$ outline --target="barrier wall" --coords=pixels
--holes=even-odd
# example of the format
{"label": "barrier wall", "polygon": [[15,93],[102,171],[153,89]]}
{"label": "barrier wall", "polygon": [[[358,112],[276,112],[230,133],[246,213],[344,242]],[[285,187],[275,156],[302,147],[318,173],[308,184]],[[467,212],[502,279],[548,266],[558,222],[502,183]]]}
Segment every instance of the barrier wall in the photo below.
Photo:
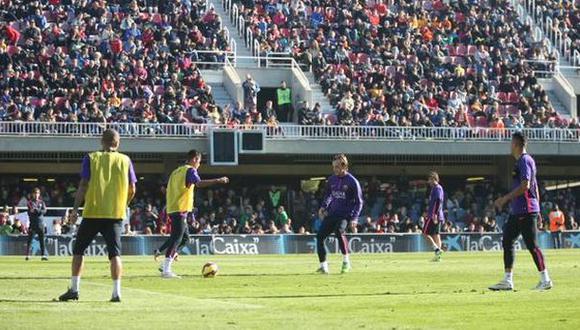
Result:
{"label": "barrier wall", "polygon": [[[236,255],[251,254],[283,254],[316,253],[316,235],[192,235],[188,244],[181,249],[180,254],[185,255],[197,255],[220,254]],[[419,234],[358,234],[347,236],[351,253],[427,252],[432,250]],[[501,251],[501,233],[463,233],[461,234],[442,234],[442,241],[449,251]],[[123,236],[122,241],[122,254],[127,255],[149,255],[166,240],[168,236]],[[75,238],[63,236],[47,236],[47,243],[48,255],[53,256],[70,256]],[[0,236],[0,255],[24,255],[26,246],[26,236]],[[563,232],[564,248],[580,248],[580,231]],[[100,235],[87,250],[87,254],[93,256],[107,256],[106,247]],[[540,246],[545,249],[553,248],[552,236],[548,233],[540,233],[538,239]],[[326,244],[328,251],[338,253],[338,244],[334,237],[330,237]],[[39,242],[34,239],[32,249],[35,254],[39,254]],[[523,241],[519,240],[516,244],[517,251],[525,247]]]}

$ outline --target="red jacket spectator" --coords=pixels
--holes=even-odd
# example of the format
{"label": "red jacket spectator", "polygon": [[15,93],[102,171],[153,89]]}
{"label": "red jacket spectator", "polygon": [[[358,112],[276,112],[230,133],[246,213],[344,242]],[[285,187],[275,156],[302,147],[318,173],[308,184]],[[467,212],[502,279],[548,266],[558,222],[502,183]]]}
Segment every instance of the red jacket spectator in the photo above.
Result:
{"label": "red jacket spectator", "polygon": [[122,43],[121,39],[117,37],[112,40],[110,44],[113,54],[117,55],[121,53],[122,49]]}
{"label": "red jacket spectator", "polygon": [[11,45],[17,45],[21,35],[19,31],[12,27],[8,25],[5,28],[5,34]]}

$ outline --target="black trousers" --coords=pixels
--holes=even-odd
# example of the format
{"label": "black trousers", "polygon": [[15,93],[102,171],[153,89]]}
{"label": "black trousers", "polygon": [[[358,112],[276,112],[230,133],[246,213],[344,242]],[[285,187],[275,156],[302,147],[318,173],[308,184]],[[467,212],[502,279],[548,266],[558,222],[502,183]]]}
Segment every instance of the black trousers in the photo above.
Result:
{"label": "black trousers", "polygon": [[27,248],[27,255],[31,255],[31,245],[34,235],[38,235],[38,238],[40,243],[41,255],[44,256],[46,255],[45,238],[45,227],[43,221],[39,219],[35,220],[31,220],[28,231]]}
{"label": "black trousers", "polygon": [[171,231],[170,236],[163,244],[159,249],[160,252],[166,250],[166,257],[169,258],[173,257],[179,249],[187,243],[189,239],[189,231],[187,223],[187,213],[180,213],[178,212],[169,214],[172,222],[171,225]]}
{"label": "black trousers", "polygon": [[333,216],[327,216],[323,221],[319,230],[317,234],[317,251],[320,263],[326,261],[327,251],[324,243],[329,236],[334,232],[338,241],[339,247],[343,255],[348,254],[348,246],[345,234],[348,222],[345,218]]}
{"label": "black trousers", "polygon": [[563,241],[562,232],[560,231],[556,232],[552,232],[551,234],[555,250],[556,249],[561,249],[563,245]]}
{"label": "black trousers", "polygon": [[520,234],[521,234],[527,248],[531,254],[538,271],[543,271],[545,268],[544,258],[542,252],[537,243],[536,235],[537,233],[537,223],[539,216],[537,213],[529,213],[531,214],[519,215],[514,215],[510,216],[504,227],[502,243],[503,243],[504,257],[504,266],[509,269],[513,268],[515,256],[514,249],[514,244]]}

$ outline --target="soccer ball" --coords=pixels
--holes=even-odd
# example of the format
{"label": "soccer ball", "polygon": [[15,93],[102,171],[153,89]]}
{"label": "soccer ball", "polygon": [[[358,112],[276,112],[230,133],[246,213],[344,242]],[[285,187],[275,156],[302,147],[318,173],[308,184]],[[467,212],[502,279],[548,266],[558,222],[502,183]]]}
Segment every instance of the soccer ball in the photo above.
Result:
{"label": "soccer ball", "polygon": [[209,262],[205,264],[202,269],[202,276],[206,278],[208,278],[215,277],[217,274],[219,270],[217,263]]}

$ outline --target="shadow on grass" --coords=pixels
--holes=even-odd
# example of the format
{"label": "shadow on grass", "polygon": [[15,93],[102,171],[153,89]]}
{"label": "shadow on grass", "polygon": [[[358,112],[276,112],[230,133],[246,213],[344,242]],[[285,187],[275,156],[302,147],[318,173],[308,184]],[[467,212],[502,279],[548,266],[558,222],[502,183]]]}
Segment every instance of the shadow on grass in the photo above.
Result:
{"label": "shadow on grass", "polygon": [[110,302],[106,301],[98,301],[94,300],[90,301],[86,301],[82,300],[69,302],[62,302],[55,299],[44,300],[24,299],[0,299],[0,303],[20,303],[27,304],[25,303],[44,304],[77,304],[98,303],[105,303],[110,304]]}

